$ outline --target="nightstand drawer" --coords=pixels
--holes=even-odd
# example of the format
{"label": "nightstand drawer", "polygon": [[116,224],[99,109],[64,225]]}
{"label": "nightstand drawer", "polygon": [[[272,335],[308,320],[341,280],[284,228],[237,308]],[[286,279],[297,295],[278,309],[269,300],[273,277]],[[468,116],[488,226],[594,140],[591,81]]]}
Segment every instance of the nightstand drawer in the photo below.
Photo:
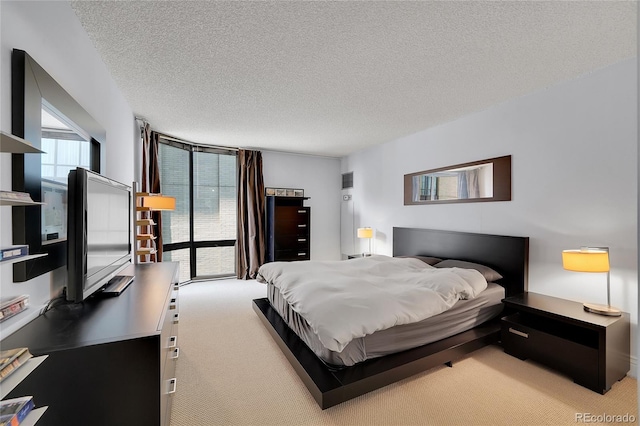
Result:
{"label": "nightstand drawer", "polygon": [[502,342],[505,352],[521,359],[531,359],[563,372],[572,377],[576,383],[592,388],[598,388],[598,364],[597,335],[585,333],[584,329],[574,328],[561,323],[548,321],[539,317],[529,317],[519,312],[502,319]]}

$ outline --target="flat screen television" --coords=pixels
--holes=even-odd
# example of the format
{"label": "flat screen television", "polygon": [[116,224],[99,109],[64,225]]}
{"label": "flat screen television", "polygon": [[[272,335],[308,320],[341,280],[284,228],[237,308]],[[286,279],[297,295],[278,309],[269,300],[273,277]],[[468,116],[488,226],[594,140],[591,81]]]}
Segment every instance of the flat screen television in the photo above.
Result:
{"label": "flat screen television", "polygon": [[132,251],[131,237],[132,207],[131,187],[82,168],[69,171],[68,180],[68,221],[67,280],[66,299],[72,302],[81,302],[97,291],[102,289],[123,269],[131,263]]}

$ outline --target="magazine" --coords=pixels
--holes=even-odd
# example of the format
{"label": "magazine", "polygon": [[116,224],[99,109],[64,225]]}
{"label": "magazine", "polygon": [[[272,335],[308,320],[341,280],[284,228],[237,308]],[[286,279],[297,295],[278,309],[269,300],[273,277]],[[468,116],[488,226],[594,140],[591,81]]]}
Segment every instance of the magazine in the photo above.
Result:
{"label": "magazine", "polygon": [[0,426],[18,426],[26,417],[34,407],[34,402],[32,396],[22,397],[0,401]]}

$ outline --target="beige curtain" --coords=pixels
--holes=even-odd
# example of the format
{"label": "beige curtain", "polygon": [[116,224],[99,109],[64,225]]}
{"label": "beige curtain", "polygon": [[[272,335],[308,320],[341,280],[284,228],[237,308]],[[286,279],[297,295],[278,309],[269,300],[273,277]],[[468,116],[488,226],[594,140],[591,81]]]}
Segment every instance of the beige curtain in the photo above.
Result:
{"label": "beige curtain", "polygon": [[480,198],[479,179],[479,169],[471,169],[466,172],[466,177],[468,194],[468,198]]}
{"label": "beige curtain", "polygon": [[238,188],[238,221],[237,244],[237,261],[236,270],[238,279],[252,279],[256,277],[258,269],[264,262],[265,256],[264,230],[265,208],[264,188],[262,168],[262,156],[260,151],[238,150],[238,171],[239,175]]}
{"label": "beige curtain", "polygon": [[[141,192],[161,194],[160,183],[160,171],[158,153],[159,136],[157,132],[151,131],[149,123],[144,122],[143,131],[142,169]],[[162,219],[160,211],[153,211],[149,214],[155,223],[152,232],[156,237],[156,254],[151,256],[157,263],[162,261],[163,248],[162,235]]]}

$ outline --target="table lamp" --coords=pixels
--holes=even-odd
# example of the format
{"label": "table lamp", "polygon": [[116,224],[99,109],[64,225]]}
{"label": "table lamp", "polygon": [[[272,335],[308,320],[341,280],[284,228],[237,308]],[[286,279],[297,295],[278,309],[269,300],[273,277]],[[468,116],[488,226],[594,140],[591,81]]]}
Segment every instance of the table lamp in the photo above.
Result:
{"label": "table lamp", "polygon": [[578,250],[564,250],[562,253],[563,265],[564,269],[579,272],[607,272],[607,305],[584,303],[584,310],[590,312],[602,315],[613,316],[621,316],[621,311],[611,306],[610,301],[610,272],[609,251],[608,247],[583,247]]}
{"label": "table lamp", "polygon": [[369,227],[364,227],[362,228],[358,228],[357,231],[357,236],[358,238],[369,239],[369,252],[367,253],[363,253],[363,257],[366,256],[370,256],[371,254],[371,240],[373,237],[373,229]]}

